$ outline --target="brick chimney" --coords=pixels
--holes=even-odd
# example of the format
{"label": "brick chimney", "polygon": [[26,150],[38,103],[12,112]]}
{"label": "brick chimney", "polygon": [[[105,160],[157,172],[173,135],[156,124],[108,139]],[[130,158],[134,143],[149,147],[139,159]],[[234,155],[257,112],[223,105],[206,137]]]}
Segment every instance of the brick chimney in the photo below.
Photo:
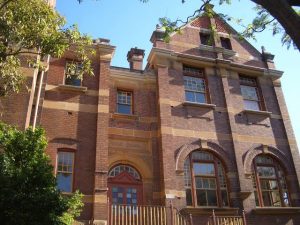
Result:
{"label": "brick chimney", "polygon": [[129,52],[128,50],[127,58],[131,70],[142,70],[143,68],[143,59],[145,54],[145,50],[139,49],[136,46],[135,48],[131,48]]}

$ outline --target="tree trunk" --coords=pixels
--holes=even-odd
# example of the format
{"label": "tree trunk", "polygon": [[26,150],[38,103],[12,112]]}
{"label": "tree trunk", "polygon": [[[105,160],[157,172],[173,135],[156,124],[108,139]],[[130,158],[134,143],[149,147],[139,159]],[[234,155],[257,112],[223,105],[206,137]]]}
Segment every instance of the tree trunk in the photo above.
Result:
{"label": "tree trunk", "polygon": [[268,11],[282,26],[285,30],[286,32],[291,38],[297,47],[300,52],[300,17],[295,11],[289,4],[287,0],[250,0],[255,3],[260,5]]}

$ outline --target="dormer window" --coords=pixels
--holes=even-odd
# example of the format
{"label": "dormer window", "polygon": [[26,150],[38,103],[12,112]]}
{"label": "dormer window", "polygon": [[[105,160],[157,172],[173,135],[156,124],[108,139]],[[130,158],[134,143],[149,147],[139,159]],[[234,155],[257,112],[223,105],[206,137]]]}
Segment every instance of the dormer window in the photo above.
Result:
{"label": "dormer window", "polygon": [[82,72],[82,65],[80,62],[76,62],[68,61],[66,62],[65,73],[65,85],[80,86],[81,86],[82,81],[80,77],[80,73]]}
{"label": "dormer window", "polygon": [[212,46],[213,44],[213,43],[210,37],[210,34],[206,33],[200,33],[200,40],[202,45],[207,45]]}
{"label": "dormer window", "polygon": [[221,46],[224,48],[230,50],[232,50],[231,42],[229,38],[221,37],[220,36]]}

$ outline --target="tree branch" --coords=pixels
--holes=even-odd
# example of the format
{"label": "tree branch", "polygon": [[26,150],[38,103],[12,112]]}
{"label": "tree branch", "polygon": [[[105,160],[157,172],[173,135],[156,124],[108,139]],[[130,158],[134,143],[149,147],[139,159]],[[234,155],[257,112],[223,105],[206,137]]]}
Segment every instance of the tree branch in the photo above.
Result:
{"label": "tree branch", "polygon": [[289,5],[292,6],[300,6],[300,0],[288,0]]}
{"label": "tree branch", "polygon": [[5,1],[4,1],[0,7],[0,11],[9,3],[14,0],[7,0]]}

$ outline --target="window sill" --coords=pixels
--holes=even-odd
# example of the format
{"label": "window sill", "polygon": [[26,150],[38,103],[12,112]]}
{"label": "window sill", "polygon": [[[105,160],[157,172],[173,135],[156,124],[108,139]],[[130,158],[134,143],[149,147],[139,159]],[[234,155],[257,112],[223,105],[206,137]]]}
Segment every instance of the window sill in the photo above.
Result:
{"label": "window sill", "polygon": [[245,109],[243,112],[247,114],[254,114],[261,115],[270,116],[272,113],[268,111],[261,111],[253,110]]}
{"label": "window sill", "polygon": [[60,84],[59,87],[59,89],[64,90],[70,91],[85,92],[87,91],[87,87],[81,86],[76,86],[68,85]]}
{"label": "window sill", "polygon": [[296,214],[300,213],[300,207],[257,207],[251,211],[255,212],[253,213],[260,214],[292,214]]}
{"label": "window sill", "polygon": [[183,105],[186,106],[190,106],[204,108],[209,108],[214,109],[216,106],[217,105],[204,103],[188,102],[184,102]]}
{"label": "window sill", "polygon": [[117,119],[130,120],[138,120],[139,117],[137,115],[129,114],[113,113],[112,113],[110,117],[113,119]]}
{"label": "window sill", "polygon": [[239,208],[223,207],[224,208],[216,207],[197,207],[187,206],[187,207],[182,209],[182,211],[186,212],[187,214],[191,214],[196,215],[194,214],[205,215],[212,215],[213,210],[215,211],[216,215],[237,215],[239,210]]}

